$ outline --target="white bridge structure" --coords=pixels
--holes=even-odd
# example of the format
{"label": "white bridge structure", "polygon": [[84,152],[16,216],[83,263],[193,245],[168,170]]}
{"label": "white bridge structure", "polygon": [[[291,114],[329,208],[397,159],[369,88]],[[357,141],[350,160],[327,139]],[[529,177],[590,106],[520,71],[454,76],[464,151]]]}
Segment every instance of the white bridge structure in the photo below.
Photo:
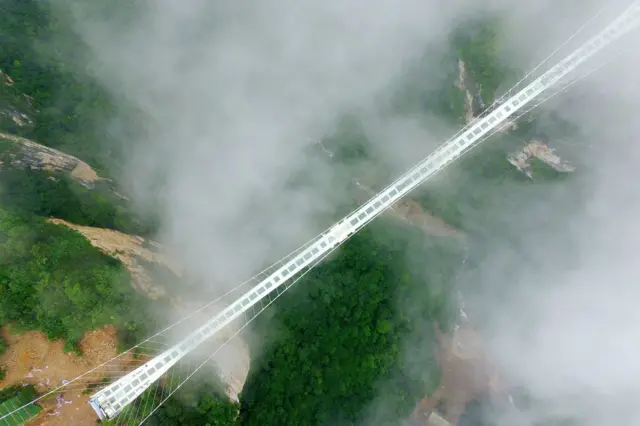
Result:
{"label": "white bridge structure", "polygon": [[315,265],[329,253],[412,190],[459,158],[496,131],[508,120],[521,111],[544,92],[568,75],[593,55],[635,27],[640,21],[640,2],[636,1],[603,30],[524,88],[463,131],[444,143],[430,155],[360,207],[334,225],[309,244],[300,252],[223,310],[169,349],[92,395],[89,402],[101,419],[113,419],[163,375],[183,357],[241,316],[268,295],[281,287],[287,288],[293,278],[302,271]]}

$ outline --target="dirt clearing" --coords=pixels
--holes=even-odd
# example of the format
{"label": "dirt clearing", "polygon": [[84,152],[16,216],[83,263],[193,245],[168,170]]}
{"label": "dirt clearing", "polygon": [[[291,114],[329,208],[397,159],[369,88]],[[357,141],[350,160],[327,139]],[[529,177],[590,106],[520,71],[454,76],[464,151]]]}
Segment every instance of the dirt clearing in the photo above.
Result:
{"label": "dirt clearing", "polygon": [[[80,344],[84,356],[63,352],[63,341],[49,341],[42,332],[32,331],[21,334],[14,334],[5,326],[1,331],[8,344],[8,350],[0,358],[0,365],[6,366],[6,378],[0,382],[0,388],[18,384],[32,384],[40,394],[51,391],[76,377],[105,362],[117,355],[117,338],[115,328],[109,326],[86,333]],[[96,425],[97,416],[87,402],[90,395],[82,393],[84,385],[72,383],[62,391],[51,395],[40,401],[43,411],[37,418],[31,421],[27,425],[68,426]],[[93,377],[89,375],[81,383],[99,382],[103,376]],[[131,361],[123,356],[122,365]]]}

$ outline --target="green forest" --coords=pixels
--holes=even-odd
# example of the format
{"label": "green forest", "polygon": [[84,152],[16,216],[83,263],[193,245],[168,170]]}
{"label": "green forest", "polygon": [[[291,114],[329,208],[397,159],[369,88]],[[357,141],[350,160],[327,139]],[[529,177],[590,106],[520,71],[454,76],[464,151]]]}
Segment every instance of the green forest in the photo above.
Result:
{"label": "green forest", "polygon": [[42,331],[51,339],[64,339],[70,348],[74,348],[85,332],[109,324],[117,325],[122,332],[123,343],[129,345],[137,341],[147,333],[144,311],[132,307],[144,305],[142,298],[132,290],[129,273],[118,261],[94,248],[83,236],[74,231],[49,223],[44,218],[0,208],[0,324],[12,323],[17,329]]}
{"label": "green forest", "polygon": [[[252,362],[251,373],[241,397],[241,425],[294,425],[317,424],[346,425],[356,424],[381,388],[386,389],[384,409],[377,413],[376,424],[393,425],[410,414],[417,400],[434,391],[440,381],[438,367],[434,358],[435,340],[433,326],[434,320],[445,328],[451,323],[451,303],[448,287],[462,258],[459,246],[426,240],[412,229],[382,221],[361,231],[340,251],[335,259],[313,269],[279,304],[279,308],[269,326],[257,331],[264,341],[256,344],[269,348],[262,356]],[[411,366],[402,357],[403,343],[419,332],[419,342],[412,349]]]}
{"label": "green forest", "polygon": [[[388,219],[379,219],[349,240],[337,253],[310,272],[257,321],[250,372],[238,404],[231,401],[218,384],[194,378],[154,413],[147,425],[275,426],[338,425],[401,425],[409,417],[419,399],[435,391],[441,376],[434,354],[436,324],[446,331],[451,329],[457,309],[453,296],[461,263],[470,248],[450,239],[427,238],[413,227]],[[133,290],[130,274],[121,262],[94,248],[80,233],[48,222],[50,216],[81,225],[100,227],[153,238],[160,226],[157,218],[140,215],[106,183],[89,190],[65,174],[5,167],[0,164],[0,326],[11,325],[11,333],[40,330],[51,340],[63,339],[66,349],[82,355],[78,344],[84,333],[108,324],[117,327],[121,351],[130,347],[163,325],[151,323],[149,312],[167,301],[151,301]],[[22,126],[0,114],[0,132],[18,135],[83,159],[105,177],[117,177],[123,156],[119,136],[109,132],[109,124],[121,106],[86,70],[87,47],[65,18],[47,2],[32,0],[4,0],[0,5],[0,69],[14,84],[0,84],[0,108],[24,112],[32,121]],[[514,133],[497,137],[490,147],[479,149],[445,172],[441,185],[419,189],[413,198],[426,209],[462,231],[477,237],[474,242],[480,247],[500,225],[495,213],[505,206],[537,196],[560,181],[558,175],[545,175],[533,186],[505,160],[505,153],[524,140],[539,135],[535,125],[523,125]],[[451,38],[451,54],[442,60],[451,66],[444,86],[435,92],[416,90],[413,82],[408,83],[396,106],[438,113],[443,120],[459,124],[464,114],[462,93],[454,87],[458,58],[464,60],[486,103],[491,103],[502,81],[514,75],[497,57],[499,24],[490,18]],[[329,143],[336,147],[343,167],[371,155],[358,124],[345,119],[350,135],[341,134]],[[463,418],[463,426],[481,426],[488,401],[475,401]],[[0,404],[14,398],[31,396],[35,389],[0,388]],[[19,155],[13,144],[0,138],[0,160],[7,154]],[[381,164],[379,174],[386,179],[393,174]],[[0,356],[6,351],[6,343],[0,334]],[[412,357],[405,356],[407,342],[411,342]]]}
{"label": "green forest", "polygon": [[81,72],[85,66],[87,50],[82,39],[74,33],[71,24],[65,21],[64,14],[57,13],[53,4],[31,0],[5,0],[0,5],[0,69],[14,81],[12,86],[3,90],[11,90],[13,96],[3,101],[20,99],[18,107],[25,104],[24,94],[29,97],[26,113],[33,119],[32,126],[19,127],[14,124],[8,130],[80,158],[102,172],[106,171],[107,165],[113,166],[115,158],[119,158],[118,144],[113,142],[107,128],[115,104],[106,91],[86,72]]}

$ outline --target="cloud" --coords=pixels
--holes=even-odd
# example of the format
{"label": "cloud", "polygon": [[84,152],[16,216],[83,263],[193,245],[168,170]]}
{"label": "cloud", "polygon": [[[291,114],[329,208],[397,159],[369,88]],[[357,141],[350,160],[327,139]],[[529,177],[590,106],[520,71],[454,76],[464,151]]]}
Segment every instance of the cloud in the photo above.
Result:
{"label": "cloud", "polygon": [[[288,0],[260,3],[187,0],[179,2],[162,0],[143,4],[126,15],[105,19],[106,13],[88,9],[79,3],[73,8],[76,26],[94,53],[92,69],[105,86],[139,111],[138,138],[129,141],[125,181],[133,188],[138,202],[150,204],[159,181],[164,184],[159,204],[153,204],[164,220],[163,236],[191,271],[215,285],[226,286],[236,283],[265,262],[303,242],[328,225],[327,216],[346,195],[335,183],[338,179],[324,157],[308,151],[317,139],[334,131],[339,119],[346,113],[361,113],[375,122],[374,104],[380,101],[431,42],[441,44],[455,25],[459,10],[457,3],[413,0],[368,2],[360,1],[297,2]],[[387,130],[371,136],[386,145],[401,144],[407,129]],[[422,127],[419,132],[426,137],[430,132]]]}
{"label": "cloud", "polygon": [[[579,419],[579,424],[588,426],[601,424],[634,425],[640,421],[640,409],[636,408],[640,386],[635,378],[640,374],[640,363],[635,355],[640,346],[640,315],[635,304],[640,295],[636,257],[640,243],[640,196],[634,184],[639,178],[638,165],[640,128],[634,118],[638,108],[638,86],[632,74],[639,61],[636,56],[623,55],[614,62],[570,89],[551,105],[556,114],[576,129],[561,141],[565,152],[581,164],[581,169],[568,181],[551,186],[547,193],[538,191],[536,197],[495,217],[503,226],[503,234],[496,236],[493,247],[486,253],[481,265],[468,280],[474,280],[470,297],[486,321],[483,331],[494,359],[510,383],[528,388],[540,403],[524,415],[524,424],[531,424],[553,416]],[[637,31],[610,50],[620,52],[631,52],[630,47],[639,40]],[[497,417],[501,424],[514,424],[512,418]],[[553,136],[562,133],[550,132],[552,147],[555,143]]]}

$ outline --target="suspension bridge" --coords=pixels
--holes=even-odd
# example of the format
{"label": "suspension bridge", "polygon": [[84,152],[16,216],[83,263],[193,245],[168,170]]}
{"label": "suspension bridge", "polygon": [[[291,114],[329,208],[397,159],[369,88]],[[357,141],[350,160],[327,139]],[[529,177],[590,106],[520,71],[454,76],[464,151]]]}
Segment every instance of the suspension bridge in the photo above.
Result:
{"label": "suspension bridge", "polygon": [[[24,405],[0,417],[0,422],[17,415],[19,411],[48,397],[65,392],[100,388],[87,401],[101,420],[117,419],[120,424],[141,424],[184,383],[216,355],[220,349],[298,280],[358,231],[415,188],[515,120],[563,91],[600,67],[592,70],[578,78],[566,78],[598,52],[635,28],[640,21],[640,1],[635,1],[606,27],[552,67],[518,91],[525,81],[554,54],[580,32],[586,24],[553,53],[480,115],[432,153],[357,209],[300,248],[259,274],[260,280],[250,290],[245,289],[257,280],[252,279],[238,286],[222,297],[228,297],[243,291],[225,309],[218,309],[219,298],[118,356]],[[186,362],[187,356],[207,341],[219,339],[223,330],[228,329],[234,323],[237,330],[215,349],[207,352],[206,359],[193,370],[189,359],[188,372],[169,388],[165,380],[161,392],[157,386],[152,393],[151,388],[170,372]],[[168,344],[170,331],[187,321],[195,318],[209,318],[175,344]],[[133,356],[145,346],[153,343],[157,344],[153,358]],[[131,404],[143,395],[147,395],[144,403]],[[216,309],[216,315],[207,314],[207,309]],[[554,88],[546,97],[540,96]]]}

